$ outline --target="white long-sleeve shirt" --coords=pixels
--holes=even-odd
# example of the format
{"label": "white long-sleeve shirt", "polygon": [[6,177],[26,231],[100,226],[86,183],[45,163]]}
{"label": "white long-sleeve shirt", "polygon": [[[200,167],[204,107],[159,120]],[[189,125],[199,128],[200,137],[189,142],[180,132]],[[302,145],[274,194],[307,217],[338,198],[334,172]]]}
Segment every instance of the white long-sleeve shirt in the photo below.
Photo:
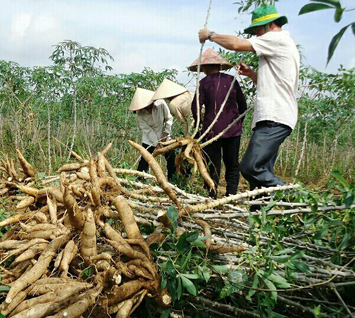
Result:
{"label": "white long-sleeve shirt", "polygon": [[147,110],[143,109],[137,111],[137,118],[139,126],[142,131],[142,143],[154,146],[155,147],[161,139],[164,134],[168,134],[168,140],[171,133],[173,118],[171,114],[167,105],[164,100],[156,100],[153,104],[152,113],[150,114]]}

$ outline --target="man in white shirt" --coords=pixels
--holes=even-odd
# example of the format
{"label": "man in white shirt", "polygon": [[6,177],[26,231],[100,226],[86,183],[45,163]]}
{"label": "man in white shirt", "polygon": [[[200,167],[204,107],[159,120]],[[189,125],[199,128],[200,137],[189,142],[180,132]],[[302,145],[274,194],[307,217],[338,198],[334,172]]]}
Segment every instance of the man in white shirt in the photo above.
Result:
{"label": "man in white shirt", "polygon": [[240,166],[241,172],[250,185],[251,190],[256,187],[281,185],[285,184],[282,180],[274,175],[273,170],[276,160],[279,147],[285,139],[292,131],[296,124],[298,113],[296,95],[298,84],[300,59],[297,47],[287,31],[282,31],[282,27],[287,21],[286,16],[279,16],[274,6],[263,6],[254,10],[252,14],[252,24],[243,32],[256,36],[256,38],[246,39],[240,39],[234,36],[219,34],[205,29],[198,31],[200,43],[208,39],[229,50],[255,52],[259,57],[259,69],[258,73],[254,71],[244,63],[240,63],[240,74],[250,77],[257,86],[257,93],[252,126],[253,134],[246,152]]}
{"label": "man in white shirt", "polygon": [[[142,146],[147,149],[151,153],[153,153],[155,149],[159,149],[161,147],[160,142],[167,141],[170,137],[173,120],[173,118],[165,101],[160,99],[154,101],[152,100],[154,92],[146,89],[138,88],[137,89],[131,103],[129,110],[137,112],[137,120],[142,133]],[[174,152],[168,152],[165,156],[167,162],[168,180],[170,180],[176,171],[175,164],[175,156]],[[149,166],[145,159],[141,157],[137,170],[140,171],[148,171]]]}

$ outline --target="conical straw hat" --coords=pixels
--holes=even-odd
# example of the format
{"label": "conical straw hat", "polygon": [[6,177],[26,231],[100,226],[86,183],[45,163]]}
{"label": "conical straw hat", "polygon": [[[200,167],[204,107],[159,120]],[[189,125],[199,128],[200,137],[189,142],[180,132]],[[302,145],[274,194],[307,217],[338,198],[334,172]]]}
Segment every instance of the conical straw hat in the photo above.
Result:
{"label": "conical straw hat", "polygon": [[152,91],[145,89],[141,88],[137,88],[130,105],[129,110],[132,111],[136,111],[144,108],[149,105],[153,102],[152,98],[154,94],[154,91]]}
{"label": "conical straw hat", "polygon": [[156,91],[152,99],[154,100],[168,98],[179,95],[187,91],[187,89],[179,84],[175,83],[168,79],[164,79]]}
{"label": "conical straw hat", "polygon": [[[221,70],[226,70],[231,68],[232,66],[231,64],[217,53],[210,48],[209,48],[202,54],[201,59],[201,65],[216,65],[216,64],[221,66]],[[196,72],[199,61],[199,57],[187,68],[191,71]]]}

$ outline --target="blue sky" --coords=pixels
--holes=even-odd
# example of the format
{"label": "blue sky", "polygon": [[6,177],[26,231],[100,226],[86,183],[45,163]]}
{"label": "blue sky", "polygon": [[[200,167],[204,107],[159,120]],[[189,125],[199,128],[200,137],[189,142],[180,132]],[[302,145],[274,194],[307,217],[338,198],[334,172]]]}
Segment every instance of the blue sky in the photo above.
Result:
{"label": "blue sky", "polygon": [[[85,46],[104,47],[116,59],[111,64],[114,73],[141,72],[144,67],[149,67],[155,71],[175,67],[179,72],[178,79],[184,83],[188,81],[185,70],[198,56],[200,48],[197,36],[198,30],[203,27],[210,0],[164,0],[149,1],[145,0],[32,0],[2,0],[2,9],[0,13],[0,38],[1,44],[0,59],[14,61],[24,66],[49,65],[50,61],[48,58],[53,50],[52,45],[67,39],[74,40]],[[302,48],[302,53],[305,57],[304,63],[326,72],[336,72],[341,63],[347,68],[355,67],[355,38],[349,28],[343,37],[333,58],[325,70],[328,46],[332,37],[344,26],[355,21],[355,11],[345,12],[340,24],[333,21],[334,10],[326,10],[298,16],[299,9],[309,0],[280,0],[277,6],[279,13],[288,16],[289,24],[284,27]],[[248,26],[251,18],[249,14],[238,15],[235,0],[213,0],[207,28],[223,34],[231,34]],[[355,8],[355,0],[341,0],[342,5],[348,8]],[[219,49],[214,43],[206,42],[205,49],[209,47]]]}

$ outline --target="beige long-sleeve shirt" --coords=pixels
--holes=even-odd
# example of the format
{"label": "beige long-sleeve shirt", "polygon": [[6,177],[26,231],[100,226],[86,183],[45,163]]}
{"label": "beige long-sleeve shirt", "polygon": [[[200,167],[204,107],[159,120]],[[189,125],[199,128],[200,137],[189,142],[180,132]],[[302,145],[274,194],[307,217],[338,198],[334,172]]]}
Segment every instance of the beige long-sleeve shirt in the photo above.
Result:
{"label": "beige long-sleeve shirt", "polygon": [[156,146],[161,139],[164,134],[168,135],[168,140],[171,133],[173,118],[171,114],[167,105],[164,100],[158,100],[154,102],[151,115],[147,110],[143,109],[137,111],[137,118],[139,126],[142,131],[142,143],[154,146]]}

